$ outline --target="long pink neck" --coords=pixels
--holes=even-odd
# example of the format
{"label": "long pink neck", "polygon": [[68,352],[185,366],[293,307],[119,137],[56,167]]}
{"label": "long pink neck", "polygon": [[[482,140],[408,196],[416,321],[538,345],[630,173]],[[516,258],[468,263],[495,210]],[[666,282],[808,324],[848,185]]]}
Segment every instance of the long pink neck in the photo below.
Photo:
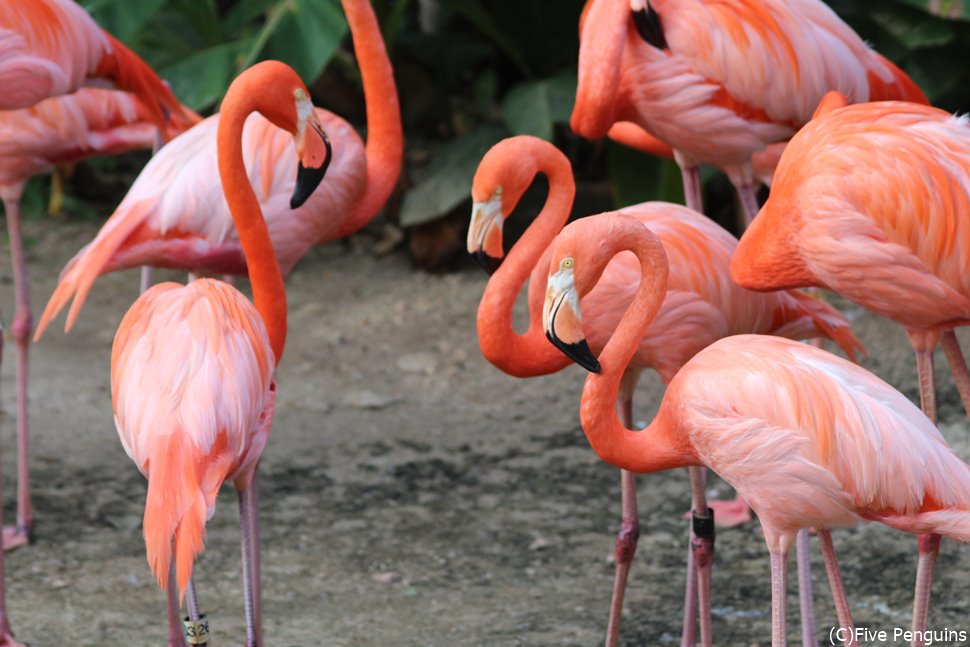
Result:
{"label": "long pink neck", "polygon": [[[508,374],[519,377],[529,377],[553,373],[569,365],[571,361],[548,341],[542,328],[542,310],[545,281],[549,266],[542,268],[538,264],[549,244],[567,222],[575,193],[575,186],[568,160],[557,151],[543,148],[536,151],[536,169],[547,176],[549,183],[548,197],[541,212],[515,244],[502,264],[489,280],[478,310],[477,325],[481,351],[492,364]],[[525,334],[518,334],[513,327],[513,315],[514,305],[522,286],[535,267],[535,273],[529,287],[529,326]]]}
{"label": "long pink neck", "polygon": [[217,135],[218,167],[224,191],[239,237],[248,269],[254,304],[264,321],[277,364],[281,358],[285,344],[287,327],[287,305],[283,279],[260,207],[245,170],[242,146],[243,126],[248,115],[256,110],[256,100],[264,83],[258,74],[251,74],[232,85],[222,105]]}
{"label": "long pink neck", "polygon": [[603,251],[603,266],[619,252],[629,250],[636,254],[641,264],[641,278],[638,292],[599,357],[602,370],[600,374],[590,374],[585,383],[580,410],[581,424],[592,447],[603,460],[620,468],[639,473],[645,473],[698,464],[696,455],[684,439],[680,438],[668,419],[666,401],[662,404],[658,415],[646,430],[638,432],[625,428],[618,418],[616,404],[623,376],[642,339],[657,313],[666,295],[668,272],[668,263],[660,240],[635,220],[625,218],[622,228],[611,222],[608,238],[593,236],[597,240],[609,240]]}
{"label": "long pink neck", "polygon": [[619,86],[621,63],[629,26],[630,14],[629,0],[592,0],[582,28],[576,98],[570,122],[574,132],[588,139],[596,139],[605,136],[618,115],[617,90]]}
{"label": "long pink neck", "polygon": [[346,236],[367,224],[385,204],[399,178],[403,153],[403,135],[398,96],[391,66],[376,17],[368,0],[343,0],[343,5],[353,39],[355,52],[361,71],[365,98],[368,129],[365,148],[366,168],[366,182],[359,199],[337,236]]}

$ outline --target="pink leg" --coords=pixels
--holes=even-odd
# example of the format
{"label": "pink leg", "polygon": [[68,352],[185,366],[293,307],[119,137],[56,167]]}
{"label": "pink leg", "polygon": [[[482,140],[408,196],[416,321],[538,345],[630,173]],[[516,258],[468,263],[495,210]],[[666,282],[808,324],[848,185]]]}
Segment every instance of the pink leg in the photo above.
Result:
{"label": "pink leg", "polygon": [[253,490],[251,486],[240,490],[239,495],[243,584],[244,588],[244,599],[247,629],[245,647],[261,647],[262,643],[261,628],[261,619],[257,616],[261,611],[261,605],[259,599],[259,586],[258,582],[259,572],[258,522],[253,505]]}
{"label": "pink leg", "polygon": [[180,616],[180,606],[178,596],[178,588],[175,573],[175,563],[173,559],[171,564],[168,584],[166,592],[167,602],[167,610],[169,630],[167,647],[186,647],[184,636],[184,631]]}
{"label": "pink leg", "polygon": [[772,605],[772,647],[786,647],[787,643],[786,616],[787,590],[787,554],[782,554],[770,552],[771,573]]}
{"label": "pink leg", "polygon": [[699,170],[697,166],[685,167],[681,167],[685,198],[685,202],[687,207],[699,213],[703,213],[702,189]]}
{"label": "pink leg", "polygon": [[816,628],[812,587],[810,539],[808,529],[803,529],[798,532],[796,543],[796,550],[797,564],[803,647],[817,647]]}
{"label": "pink leg", "polygon": [[209,627],[207,618],[200,611],[196,590],[194,583],[194,579],[190,579],[186,587],[185,593],[187,612],[187,616],[185,619],[185,625],[186,637],[191,647],[207,647],[209,643]]}
{"label": "pink leg", "polygon": [[[23,647],[25,646],[15,640],[10,624],[6,609],[5,586],[4,557],[4,551],[0,550],[0,646],[5,647]],[[3,516],[2,505],[0,505],[0,526],[2,526],[3,520]],[[0,336],[0,356],[2,356],[2,336]],[[0,501],[2,501],[2,489],[0,489]]]}
{"label": "pink leg", "polygon": [[685,596],[681,647],[694,647],[696,639],[697,595],[697,580],[693,546],[691,545],[690,540],[693,536],[692,530],[689,537],[687,560],[687,574],[685,590]]}
{"label": "pink leg", "polygon": [[757,199],[754,186],[750,185],[736,187],[742,208],[742,220],[743,228],[747,229],[758,213],[760,208]]}
{"label": "pink leg", "polygon": [[926,416],[935,424],[937,423],[937,417],[935,391],[935,384],[933,351],[917,350],[916,355],[919,387],[921,408]]}
{"label": "pink leg", "polygon": [[12,530],[4,529],[4,547],[9,548],[28,543],[33,525],[33,517],[30,495],[28,457],[28,396],[27,391],[28,369],[28,350],[32,328],[32,316],[30,306],[20,222],[19,196],[17,200],[4,200],[13,267],[16,304],[12,328],[12,335],[16,345],[17,365],[17,424],[18,446],[18,500],[16,528]]}
{"label": "pink leg", "polygon": [[945,332],[942,337],[942,347],[953,376],[966,412],[970,417],[970,372],[956,336],[952,329]]}
{"label": "pink leg", "polygon": [[846,631],[847,635],[844,641],[845,647],[857,647],[858,643],[855,638],[855,630],[838,565],[830,531],[826,529],[818,529],[818,536],[826,569],[840,628]]}
{"label": "pink leg", "polygon": [[153,268],[150,266],[143,266],[141,269],[140,294],[142,294],[149,289],[152,285]]}
{"label": "pink leg", "polygon": [[711,625],[711,602],[710,595],[715,536],[713,511],[707,506],[706,491],[706,468],[688,467],[690,477],[693,503],[692,518],[692,533],[691,546],[694,556],[694,563],[697,575],[698,608],[701,642],[704,647],[708,647],[712,644]]}
{"label": "pink leg", "polygon": [[[624,596],[630,567],[634,558],[640,531],[636,501],[636,485],[634,473],[621,470],[622,521],[620,530],[615,541],[615,574],[605,646],[614,647],[617,643]],[[632,398],[619,399],[617,404],[619,416],[622,423],[628,429],[632,428]]]}
{"label": "pink leg", "polygon": [[[940,535],[929,534],[919,536],[919,552],[916,588],[914,596],[912,630],[920,635],[926,631],[931,593],[931,585],[941,541]],[[925,643],[921,640],[912,640],[911,647],[921,647]]]}

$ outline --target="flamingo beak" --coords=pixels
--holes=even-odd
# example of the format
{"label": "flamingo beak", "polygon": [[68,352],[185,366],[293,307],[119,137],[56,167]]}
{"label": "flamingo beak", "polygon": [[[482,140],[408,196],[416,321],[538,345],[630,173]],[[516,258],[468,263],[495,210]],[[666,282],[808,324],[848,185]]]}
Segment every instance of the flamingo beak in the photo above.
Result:
{"label": "flamingo beak", "polygon": [[504,256],[502,241],[502,231],[504,220],[502,209],[501,189],[497,189],[494,195],[489,199],[483,202],[474,202],[472,211],[467,240],[467,250],[483,268],[490,275],[496,271],[501,264]]}
{"label": "flamingo beak", "polygon": [[546,336],[553,345],[575,362],[590,372],[597,373],[601,371],[600,363],[591,350],[582,330],[582,321],[579,305],[579,298],[575,287],[572,269],[561,269],[549,277],[543,315],[543,324]]}
{"label": "flamingo beak", "polygon": [[290,202],[291,209],[295,209],[301,206],[313,193],[324,177],[332,159],[332,147],[328,137],[312,111],[312,105],[311,110],[297,137],[296,149],[299,160],[296,184]]}

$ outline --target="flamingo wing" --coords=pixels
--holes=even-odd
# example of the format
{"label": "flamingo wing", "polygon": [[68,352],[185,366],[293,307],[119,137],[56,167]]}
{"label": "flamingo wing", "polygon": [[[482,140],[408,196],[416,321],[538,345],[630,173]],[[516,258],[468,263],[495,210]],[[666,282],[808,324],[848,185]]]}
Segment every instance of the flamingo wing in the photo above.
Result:
{"label": "flamingo wing", "polygon": [[275,363],[264,324],[251,302],[229,285],[204,278],[185,286],[172,283],[159,284],[144,293],[126,314],[115,337],[112,353],[112,396],[116,426],[126,452],[149,479],[144,528],[149,561],[159,582],[164,585],[172,552],[171,543],[174,535],[180,587],[184,587],[191,573],[192,560],[202,548],[202,529],[214,510],[215,497],[223,481],[242,475],[254,466],[268,437],[275,398],[273,380]]}

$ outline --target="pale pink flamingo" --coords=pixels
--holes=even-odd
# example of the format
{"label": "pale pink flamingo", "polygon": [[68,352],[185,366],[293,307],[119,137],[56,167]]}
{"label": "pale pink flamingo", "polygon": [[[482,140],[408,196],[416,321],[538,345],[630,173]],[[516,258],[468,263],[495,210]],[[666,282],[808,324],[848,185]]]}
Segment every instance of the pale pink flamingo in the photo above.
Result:
{"label": "pale pink flamingo", "polygon": [[[468,239],[468,251],[493,272],[478,309],[478,334],[481,351],[492,364],[513,376],[528,377],[552,373],[566,367],[570,360],[545,342],[540,315],[552,241],[567,221],[576,191],[568,159],[552,145],[534,137],[514,137],[498,143],[482,158],[472,188],[474,204]],[[695,211],[670,203],[650,202],[620,210],[655,231],[667,248],[672,270],[665,302],[627,369],[616,404],[626,426],[632,426],[632,397],[641,372],[649,368],[657,371],[665,384],[698,351],[721,337],[747,332],[767,333],[797,338],[823,336],[834,340],[850,355],[862,348],[843,317],[831,307],[797,291],[760,294],[739,288],[729,279],[727,269],[737,241],[727,231]],[[636,291],[640,273],[634,257],[628,255],[615,258],[586,300],[590,305],[582,330],[596,352],[606,343]],[[616,572],[606,644],[616,644],[625,585],[639,535],[634,475],[625,471],[621,475],[623,522],[616,541]],[[710,567],[713,554],[713,531],[700,470],[691,470],[695,525],[703,535],[693,541],[692,557],[700,564],[702,633],[706,644],[710,639]],[[549,179],[549,195],[542,211],[503,260],[502,225],[539,172]],[[512,325],[513,305],[531,271],[528,298],[530,318],[528,331],[517,334]],[[743,502],[710,502],[728,527],[751,518]],[[685,630],[694,627],[694,568],[689,569]],[[596,365],[588,350],[588,369]]]}
{"label": "pale pink flamingo", "polygon": [[582,426],[592,447],[605,462],[641,474],[686,466],[707,465],[737,490],[759,516],[771,557],[772,585],[772,646],[785,646],[786,556],[800,529],[818,528],[841,627],[853,627],[827,528],[871,519],[910,533],[937,533],[970,542],[970,467],[957,457],[928,418],[905,397],[864,369],[812,346],[770,336],[742,335],[722,339],[693,356],[669,383],[656,417],[646,429],[635,432],[618,419],[614,404],[642,340],[664,306],[668,287],[668,262],[661,239],[633,218],[613,214],[579,220],[565,228],[555,242],[548,273],[549,286],[543,311],[544,329],[553,341],[582,365],[588,365],[582,326],[593,310],[585,299],[615,256],[634,254],[640,278],[637,292],[599,356],[599,372],[587,377],[580,409]]}
{"label": "pale pink flamingo", "polygon": [[589,0],[582,15],[577,98],[570,123],[574,131],[586,138],[602,138],[616,121],[632,121],[671,146],[682,169],[687,205],[702,213],[698,165],[704,162],[725,170],[737,190],[748,222],[758,212],[750,157],[772,143],[788,139],[807,121],[827,90],[839,90],[855,102],[892,99],[926,102],[925,96],[901,70],[874,51],[820,0]]}
{"label": "pale pink flamingo", "polygon": [[[292,209],[289,198],[293,191],[296,166],[290,137],[256,114],[250,117],[245,126],[242,145],[246,168],[263,211],[282,271],[286,274],[313,244],[342,237],[365,225],[380,210],[396,184],[402,159],[403,137],[394,77],[374,12],[367,0],[343,0],[362,74],[367,107],[368,133],[366,148],[350,124],[327,110],[315,110],[333,145],[327,180],[300,208]],[[247,267],[217,175],[216,133],[220,119],[217,113],[166,145],[143,170],[128,194],[92,242],[67,264],[38,324],[36,338],[40,338],[49,323],[74,296],[64,329],[70,330],[97,275],[138,266],[170,267],[198,273],[244,275]]]}
{"label": "pale pink flamingo", "polygon": [[90,88],[82,88],[73,94],[50,98],[28,108],[0,111],[0,198],[4,204],[13,265],[16,306],[11,328],[17,354],[18,492],[17,522],[15,528],[4,528],[3,545],[9,548],[28,542],[33,524],[33,516],[30,499],[28,459],[28,352],[32,326],[32,319],[20,221],[20,199],[25,185],[32,176],[52,171],[59,164],[75,162],[95,155],[116,154],[139,148],[153,148],[160,138],[169,139],[178,132],[171,122],[162,133],[154,122],[152,111],[133,95],[118,91]]}
{"label": "pale pink flamingo", "polygon": [[73,0],[6,0],[0,4],[0,86],[4,89],[0,96],[0,110],[9,110],[29,107],[47,98],[72,93],[86,84],[100,83],[135,94],[142,100],[152,119],[160,128],[169,125],[179,132],[191,126],[198,118],[180,104],[170,90],[142,59],[105,31]]}
{"label": "pale pink flamingo", "polygon": [[[970,255],[970,126],[966,117],[956,117],[936,108],[903,102],[879,102],[842,107],[835,101],[792,139],[781,158],[768,201],[741,240],[731,266],[731,275],[740,285],[761,291],[802,286],[822,286],[903,325],[915,350],[922,408],[931,420],[936,421],[933,351],[941,340],[965,406],[970,410],[970,377],[953,329],[970,322],[970,278],[966,270]],[[913,628],[925,628],[932,577],[940,538],[921,540],[915,610]]]}
{"label": "pale pink flamingo", "polygon": [[143,529],[148,559],[156,579],[169,596],[169,646],[184,646],[174,583],[183,594],[191,578],[194,559],[202,549],[205,522],[213,515],[217,492],[225,481],[232,481],[239,492],[247,637],[246,647],[262,645],[259,591],[258,510],[256,500],[256,469],[273,421],[276,387],[274,374],[285,344],[287,308],[283,280],[260,208],[244,167],[242,137],[247,116],[255,110],[295,139],[295,154],[300,161],[301,176],[293,195],[297,203],[311,194],[325,169],[325,143],[305,86],[289,67],[274,61],[254,65],[233,82],[227,93],[217,134],[220,178],[247,260],[254,304],[233,287],[213,279],[199,279],[184,286],[173,282],[156,285],[141,295],[122,320],[112,350],[112,399],[118,431],[126,451],[149,481]]}

